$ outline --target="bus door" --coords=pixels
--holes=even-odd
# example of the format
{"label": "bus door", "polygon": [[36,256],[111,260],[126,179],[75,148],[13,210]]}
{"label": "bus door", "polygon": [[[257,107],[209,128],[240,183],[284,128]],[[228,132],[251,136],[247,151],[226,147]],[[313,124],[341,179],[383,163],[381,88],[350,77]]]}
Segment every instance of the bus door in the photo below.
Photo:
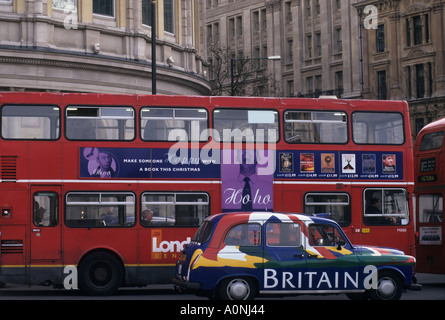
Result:
{"label": "bus door", "polygon": [[31,262],[34,260],[61,260],[61,235],[60,210],[60,198],[61,190],[60,186],[33,186],[31,189],[31,221],[30,225],[31,243]]}
{"label": "bus door", "polygon": [[443,210],[443,194],[439,192],[435,193],[421,194],[417,196],[417,210],[418,220],[417,229],[416,258],[417,262],[416,266],[418,272],[428,273],[443,274],[445,271],[445,258],[444,254],[445,250],[445,246],[443,240],[444,229]]}

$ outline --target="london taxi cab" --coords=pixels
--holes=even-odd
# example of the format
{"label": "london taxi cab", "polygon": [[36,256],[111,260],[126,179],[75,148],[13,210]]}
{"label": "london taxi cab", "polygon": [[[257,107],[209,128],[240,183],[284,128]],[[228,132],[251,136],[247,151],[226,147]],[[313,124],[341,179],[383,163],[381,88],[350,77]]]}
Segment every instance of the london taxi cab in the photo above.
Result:
{"label": "london taxi cab", "polygon": [[259,294],[332,294],[345,293],[351,298],[367,298],[379,300],[399,300],[405,288],[415,288],[415,258],[395,249],[352,245],[337,223],[332,220],[305,215],[263,212],[217,214],[207,218],[197,231],[191,243],[186,246],[176,264],[176,276],[173,280],[174,284],[180,287],[191,289],[214,298],[239,300],[252,299]]}

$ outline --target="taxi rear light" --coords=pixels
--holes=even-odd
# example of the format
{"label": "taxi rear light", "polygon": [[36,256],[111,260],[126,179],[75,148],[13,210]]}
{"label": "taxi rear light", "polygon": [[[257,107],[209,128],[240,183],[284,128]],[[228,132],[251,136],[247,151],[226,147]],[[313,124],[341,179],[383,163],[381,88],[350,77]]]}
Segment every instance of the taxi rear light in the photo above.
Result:
{"label": "taxi rear light", "polygon": [[192,262],[191,264],[191,268],[193,268],[195,264],[196,264],[199,259],[201,255],[202,254],[198,254]]}

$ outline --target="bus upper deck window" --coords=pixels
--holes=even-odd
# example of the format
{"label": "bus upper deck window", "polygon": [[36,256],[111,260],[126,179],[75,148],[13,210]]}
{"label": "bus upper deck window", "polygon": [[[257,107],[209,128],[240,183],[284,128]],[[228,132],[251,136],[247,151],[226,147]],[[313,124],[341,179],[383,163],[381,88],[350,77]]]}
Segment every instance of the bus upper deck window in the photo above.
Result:
{"label": "bus upper deck window", "polygon": [[292,110],[284,112],[284,119],[285,123],[284,128],[284,133],[286,142],[291,143],[306,143],[329,144],[344,144],[348,142],[347,123],[347,115],[345,112],[337,111],[332,112],[322,111],[309,111]]}
{"label": "bus upper deck window", "polygon": [[142,140],[149,141],[207,141],[208,137],[206,129],[208,128],[208,114],[206,110],[202,108],[183,108],[161,107],[146,107],[141,110],[141,134]]}
{"label": "bus upper deck window", "polygon": [[213,115],[215,132],[213,137],[216,141],[231,142],[246,142],[273,143],[277,142],[279,138],[278,121],[278,112],[274,110],[260,110],[238,109],[216,109]]}
{"label": "bus upper deck window", "polygon": [[354,112],[352,115],[352,121],[353,141],[357,144],[370,144],[393,145],[401,145],[405,142],[404,129],[404,121],[401,113],[381,112]]}
{"label": "bus upper deck window", "polygon": [[124,140],[126,141],[135,139],[135,119],[134,110],[130,107],[105,107],[93,106],[91,107],[71,106],[66,109],[66,138],[72,140]]}
{"label": "bus upper deck window", "polygon": [[6,105],[1,108],[1,134],[3,139],[32,140],[57,140],[60,136],[60,111],[59,107],[53,106],[29,105]]}

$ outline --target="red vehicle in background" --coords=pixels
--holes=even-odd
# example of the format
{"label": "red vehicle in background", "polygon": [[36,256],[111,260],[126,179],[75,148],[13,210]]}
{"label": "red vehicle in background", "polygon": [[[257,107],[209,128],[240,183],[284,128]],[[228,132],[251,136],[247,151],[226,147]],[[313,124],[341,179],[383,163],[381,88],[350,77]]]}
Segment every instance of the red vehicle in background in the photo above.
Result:
{"label": "red vehicle in background", "polygon": [[419,133],[416,139],[414,148],[415,166],[415,176],[416,216],[416,248],[417,268],[418,272],[441,274],[445,274],[445,247],[443,242],[444,236],[443,203],[443,199],[445,195],[445,172],[443,166],[445,159],[444,133],[445,131],[445,118],[431,123],[424,127]]}
{"label": "red vehicle in background", "polygon": [[0,93],[1,134],[0,139],[0,282],[63,285],[68,276],[77,276],[79,287],[90,294],[111,294],[121,286],[169,283],[181,251],[207,216],[220,212],[263,211],[322,213],[337,221],[353,243],[394,247],[412,255],[414,251],[414,223],[411,198],[414,189],[412,144],[408,108],[406,102],[320,99],[161,96],[54,93]]}

